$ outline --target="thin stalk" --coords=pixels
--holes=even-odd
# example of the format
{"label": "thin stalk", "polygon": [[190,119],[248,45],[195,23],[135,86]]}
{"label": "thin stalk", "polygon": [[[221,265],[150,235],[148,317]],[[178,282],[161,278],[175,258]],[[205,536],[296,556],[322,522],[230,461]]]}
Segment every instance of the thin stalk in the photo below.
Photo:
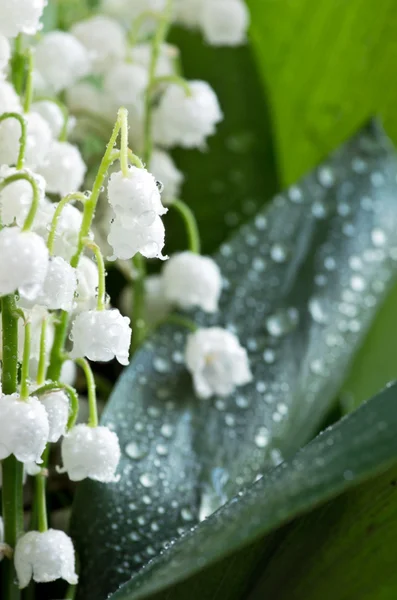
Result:
{"label": "thin stalk", "polygon": [[47,245],[50,255],[54,254],[53,253],[53,249],[56,235],[56,231],[61,214],[66,205],[75,200],[82,202],[83,207],[87,199],[87,198],[83,193],[79,192],[75,192],[70,194],[61,199],[61,200],[58,204],[53,216],[51,224],[50,229]]}
{"label": "thin stalk", "polygon": [[132,341],[130,352],[131,357],[140,346],[146,337],[146,330],[144,316],[146,266],[145,261],[141,254],[136,254],[133,260],[133,265],[136,271],[136,276],[133,283],[133,305],[131,315]]}
{"label": "thin stalk", "polygon": [[70,402],[70,412],[68,421],[67,426],[68,431],[74,426],[77,420],[79,409],[79,401],[77,392],[74,388],[66,384],[59,382],[46,384],[35,390],[35,395],[40,396],[45,394],[48,392],[58,390],[64,390],[68,394]]}
{"label": "thin stalk", "polygon": [[184,223],[185,224],[189,242],[189,250],[194,253],[199,254],[201,250],[201,246],[199,230],[197,222],[195,216],[193,212],[187,204],[180,200],[174,200],[170,206],[177,210],[183,219]]}
{"label": "thin stalk", "polygon": [[86,240],[85,245],[93,251],[96,259],[98,270],[98,286],[97,309],[99,311],[105,310],[106,300],[106,271],[104,259],[99,246],[90,240]]}
{"label": "thin stalk", "polygon": [[24,165],[24,159],[26,147],[27,133],[27,128],[26,121],[23,116],[17,113],[11,112],[7,112],[0,115],[0,122],[11,118],[16,120],[19,122],[21,129],[21,136],[19,142],[19,151],[16,166],[17,170],[21,170]]}
{"label": "thin stalk", "polygon": [[159,20],[158,26],[152,42],[152,53],[149,67],[148,84],[145,95],[144,120],[144,143],[143,160],[146,165],[149,165],[153,149],[152,128],[152,118],[153,114],[152,97],[152,89],[156,76],[157,66],[161,51],[161,47],[167,36],[171,21],[172,11],[172,0],[167,0],[167,4],[163,14],[163,18]]}
{"label": "thin stalk", "polygon": [[98,414],[97,410],[96,389],[95,381],[93,373],[91,368],[87,360],[82,358],[76,359],[76,364],[80,366],[85,374],[87,386],[87,393],[89,409],[89,416],[88,425],[91,427],[98,427]]}
{"label": "thin stalk", "polygon": [[38,528],[39,532],[43,533],[47,531],[48,529],[47,508],[46,503],[46,480],[47,478],[44,472],[48,464],[49,454],[49,445],[48,443],[42,455],[42,472],[35,476],[35,490],[37,514],[37,518]]}
{"label": "thin stalk", "polygon": [[173,324],[184,328],[188,330],[193,333],[198,330],[198,325],[192,320],[186,317],[176,314],[171,314],[164,318],[164,319],[157,323],[153,330],[155,330],[164,325]]}
{"label": "thin stalk", "polygon": [[[2,461],[2,514],[4,525],[4,542],[14,549],[19,536],[23,533],[23,464],[18,462],[13,455]],[[14,295],[2,297],[2,345],[4,350],[2,368],[2,378],[3,394],[16,394],[18,379],[18,315]],[[1,579],[2,591],[2,600],[20,600],[20,592],[15,583],[15,574],[13,562],[5,559],[2,564],[2,575]]]}
{"label": "thin stalk", "polygon": [[4,189],[8,185],[14,182],[21,180],[25,180],[31,185],[32,189],[32,201],[31,206],[27,215],[23,226],[22,231],[28,231],[31,227],[33,223],[39,204],[40,200],[40,193],[38,185],[34,177],[28,173],[21,172],[23,173],[16,173],[7,177],[1,182],[0,187],[0,191]]}
{"label": "thin stalk", "polygon": [[30,359],[31,337],[31,324],[28,320],[25,324],[24,347],[23,352],[23,356],[21,372],[21,383],[20,396],[22,400],[27,400],[29,396],[29,363]]}
{"label": "thin stalk", "polygon": [[126,108],[121,108],[119,112],[121,131],[120,154],[120,165],[123,177],[128,177],[128,116],[128,112]]}
{"label": "thin stalk", "polygon": [[34,63],[32,49],[29,48],[26,55],[27,61],[26,60],[27,66],[27,74],[25,91],[25,95],[23,107],[24,113],[28,113],[30,109],[33,97],[33,73]]}
{"label": "thin stalk", "polygon": [[47,362],[47,358],[46,354],[47,350],[47,320],[48,319],[44,318],[41,325],[39,358],[36,382],[40,386],[44,384],[45,380]]}
{"label": "thin stalk", "polygon": [[[70,263],[74,269],[78,266],[79,260],[84,247],[84,240],[88,237],[95,212],[99,196],[106,176],[109,168],[114,160],[114,149],[119,133],[121,125],[119,115],[107,146],[106,151],[102,159],[93,187],[90,197],[85,200],[82,224],[79,234],[77,250]],[[59,380],[62,366],[64,359],[64,354],[63,350],[66,339],[69,315],[66,311],[61,311],[60,317],[55,329],[54,340],[50,357],[50,362],[47,374],[48,378],[56,381]]]}

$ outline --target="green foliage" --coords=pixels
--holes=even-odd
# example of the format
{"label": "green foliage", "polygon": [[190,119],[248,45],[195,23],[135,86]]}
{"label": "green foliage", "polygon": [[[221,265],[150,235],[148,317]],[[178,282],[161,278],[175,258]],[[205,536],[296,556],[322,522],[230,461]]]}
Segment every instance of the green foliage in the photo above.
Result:
{"label": "green foliage", "polygon": [[[223,400],[198,402],[182,362],[186,332],[167,326],[154,335],[138,354],[120,380],[106,410],[104,422],[117,430],[123,451],[120,483],[108,486],[85,481],[77,493],[73,526],[83,567],[78,598],[103,598],[162,549],[164,544],[213,511],[283,457],[291,457],[317,430],[343,381],[348,365],[388,288],[393,276],[397,224],[394,209],[397,167],[396,157],[382,131],[372,123],[303,181],[276,198],[222,248],[216,258],[227,282],[220,309],[221,325],[232,327],[249,350],[255,382]],[[305,487],[299,500],[291,509],[288,491],[291,479],[276,484],[271,477],[283,477],[285,466],[266,476],[266,503],[256,495],[248,510],[272,510],[274,528],[318,502]],[[215,562],[233,545],[232,517],[228,514],[227,527],[217,541],[216,520],[213,535],[204,530],[212,551],[194,541],[195,550]],[[314,468],[327,480],[324,499],[335,494],[345,485],[338,470],[336,485],[331,467],[322,454],[309,456]],[[235,527],[247,544],[266,530],[256,530],[265,521],[257,514],[251,535],[249,525],[240,517]],[[206,564],[183,550],[186,560],[178,573],[188,573]],[[352,458],[347,450],[344,459],[336,453],[344,448],[340,438],[334,440],[338,468]],[[173,572],[171,562],[157,582],[165,585]],[[371,434],[370,424],[360,421],[364,439]],[[317,483],[305,466],[299,477]],[[202,324],[220,323],[197,314],[197,318]],[[357,436],[350,431],[347,444],[361,442]],[[274,506],[269,503],[270,494],[278,492]],[[344,471],[361,472],[359,467],[344,467]],[[291,480],[301,485],[297,472]],[[371,203],[361,201],[371,193]],[[366,461],[368,452],[358,454]],[[375,449],[370,458],[377,460]],[[331,449],[324,447],[331,458]]]}
{"label": "green foliage", "polygon": [[[292,459],[266,475],[173,545],[113,596],[114,600],[136,600],[150,597],[151,593],[182,580],[227,555],[303,513],[356,486],[361,482],[382,472],[396,462],[397,442],[395,431],[397,424],[397,413],[394,409],[397,398],[397,386],[386,390],[349,416],[324,432],[303,449]],[[396,515],[396,505],[391,501],[396,482],[389,478],[397,473],[395,465],[390,473],[361,487],[310,517],[298,522],[271,558],[259,591],[251,600],[268,597],[280,599],[357,598],[374,598],[379,596],[357,595],[357,591],[365,588],[375,571],[370,565],[373,550],[385,542],[393,540],[395,528],[386,533],[388,521]],[[367,540],[372,536],[377,539],[369,548],[361,543],[362,551],[358,553],[367,557],[369,573],[360,581],[359,563],[353,559],[356,570],[351,582],[344,557],[355,556],[365,534]],[[185,597],[202,599],[207,581],[207,573],[202,573],[193,586],[189,580],[185,587]],[[385,563],[391,581],[396,582],[391,555]],[[172,600],[184,597],[169,590],[157,599]],[[327,568],[336,570],[338,579],[334,581],[323,575]],[[364,517],[354,523],[343,513]],[[352,594],[338,592],[338,585],[345,586]],[[228,573],[226,560],[223,564],[223,575]],[[234,562],[233,571],[238,573],[238,563]],[[382,548],[382,557],[387,556],[387,549]],[[239,559],[245,561],[245,556],[241,551]],[[368,511],[368,499],[372,505]]]}
{"label": "green foliage", "polygon": [[314,166],[356,130],[359,126],[373,115],[380,113],[385,120],[390,135],[397,140],[397,121],[396,116],[397,88],[394,84],[395,70],[397,14],[394,0],[351,0],[347,2],[332,0],[301,0],[281,1],[247,0],[252,16],[251,38],[256,52],[259,67],[269,94],[282,181],[288,185]]}

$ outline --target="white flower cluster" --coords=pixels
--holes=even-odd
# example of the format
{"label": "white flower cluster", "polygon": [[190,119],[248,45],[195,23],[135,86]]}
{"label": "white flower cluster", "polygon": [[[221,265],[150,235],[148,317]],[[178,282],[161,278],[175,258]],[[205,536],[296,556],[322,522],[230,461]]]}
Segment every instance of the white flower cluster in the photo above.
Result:
{"label": "white flower cluster", "polygon": [[[153,14],[166,10],[167,0],[102,0],[98,14],[73,25],[70,31],[54,30],[35,36],[43,28],[40,20],[48,0],[0,0],[0,118],[0,198],[0,287],[2,340],[7,339],[5,304],[12,297],[13,318],[18,320],[13,358],[19,374],[18,384],[6,393],[8,344],[0,342],[0,358],[5,373],[0,385],[0,461],[12,456],[22,463],[26,474],[44,477],[43,453],[49,443],[61,442],[62,468],[73,482],[89,478],[106,484],[118,480],[117,469],[121,454],[117,434],[98,424],[88,361],[107,362],[115,358],[123,365],[128,365],[131,340],[130,319],[111,307],[105,291],[105,266],[93,232],[93,218],[100,193],[106,189],[106,236],[114,260],[129,261],[138,253],[145,258],[166,260],[164,216],[179,195],[184,178],[168,152],[175,147],[203,149],[223,117],[216,93],[205,81],[186,81],[181,78],[177,49],[164,42],[158,49],[158,60],[153,73],[151,35],[159,24]],[[214,260],[188,250],[171,256],[158,276],[146,278],[146,322],[177,307],[186,311],[197,307],[210,314],[217,313],[223,278]],[[191,371],[197,396],[227,395],[252,379],[246,353],[234,335],[220,328],[201,329],[189,336],[186,351],[186,367]],[[77,582],[73,544],[65,533],[51,529],[30,532],[20,537],[13,550],[3,543],[3,523],[0,516],[0,559],[13,555],[20,588],[25,588],[31,580],[44,583],[61,577],[74,586]],[[208,43],[215,45],[237,45],[244,42],[249,19],[243,0],[176,0],[172,20],[200,29]],[[87,114],[93,125],[110,129],[117,115],[121,139],[119,152],[109,144],[104,159],[106,174],[99,171],[91,192],[81,192],[88,170],[77,142],[85,137],[81,121]],[[79,364],[87,376],[90,411],[89,422],[76,424],[75,363]],[[55,353],[59,361],[59,375],[49,379],[47,369]],[[33,48],[34,70],[30,74],[26,50],[27,44]],[[20,91],[14,71],[17,61],[22,61]],[[145,157],[146,166],[127,148],[128,144]],[[126,30],[125,23],[140,24],[133,36]],[[127,115],[121,104],[129,111],[128,127],[120,115]],[[148,127],[151,131],[148,151]],[[118,160],[120,168],[111,167]]]}

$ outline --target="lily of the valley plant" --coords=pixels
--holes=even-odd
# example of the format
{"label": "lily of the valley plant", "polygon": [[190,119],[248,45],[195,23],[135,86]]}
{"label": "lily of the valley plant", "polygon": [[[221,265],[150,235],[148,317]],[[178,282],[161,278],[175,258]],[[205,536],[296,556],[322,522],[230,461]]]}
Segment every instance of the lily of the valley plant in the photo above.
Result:
{"label": "lily of the valley plant", "polygon": [[[186,317],[169,316],[174,308],[216,313],[223,286],[222,274],[212,258],[200,255],[200,238],[193,213],[179,197],[183,176],[167,151],[175,147],[205,149],[207,137],[214,135],[223,115],[215,91],[204,81],[189,81],[182,76],[178,50],[166,42],[173,21],[201,31],[208,45],[232,46],[244,43],[249,16],[243,0],[103,0],[94,13],[67,30],[42,31],[42,21],[46,0],[2,0],[0,7],[0,264],[1,338],[0,457],[2,469],[2,515],[0,531],[3,600],[19,599],[19,588],[63,578],[73,587],[79,584],[73,542],[64,531],[48,527],[46,491],[56,444],[60,445],[57,470],[74,483],[89,478],[105,484],[117,481],[120,452],[118,437],[109,427],[99,426],[95,377],[90,362],[105,363],[115,359],[124,366],[152,328],[170,317],[187,327],[185,365],[191,374],[197,400],[228,395],[238,386],[243,386],[253,379],[247,354],[234,333],[220,327],[200,328]],[[107,145],[91,179],[87,175],[85,158],[74,141],[84,138],[81,120],[109,132]],[[177,212],[185,222],[190,246],[184,251],[169,257],[164,252],[166,233],[162,218],[168,210]],[[106,263],[113,261],[129,281],[120,310],[114,307],[106,288]],[[79,410],[79,395],[75,388],[78,371],[86,378],[87,410]],[[31,511],[24,515],[24,484],[34,476],[35,480]],[[159,275],[146,276],[146,258],[164,261]]]}

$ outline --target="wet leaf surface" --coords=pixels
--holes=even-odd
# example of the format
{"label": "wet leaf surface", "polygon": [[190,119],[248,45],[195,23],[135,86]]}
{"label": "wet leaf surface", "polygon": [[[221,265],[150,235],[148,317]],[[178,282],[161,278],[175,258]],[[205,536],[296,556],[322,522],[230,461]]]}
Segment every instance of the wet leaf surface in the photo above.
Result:
{"label": "wet leaf surface", "polygon": [[[173,539],[226,502],[240,490],[286,458],[291,457],[314,434],[341,385],[350,362],[394,278],[397,257],[396,158],[387,138],[375,124],[369,125],[304,180],[277,197],[220,250],[216,258],[225,278],[220,314],[211,319],[196,315],[201,324],[219,324],[235,331],[248,350],[255,381],[226,399],[197,400],[182,362],[186,332],[166,326],[147,342],[119,381],[102,420],[118,432],[123,450],[119,484],[106,486],[87,481],[79,488],[74,509],[73,527],[83,567],[78,599],[106,597]],[[213,549],[211,561],[222,555],[226,538],[217,533],[216,521],[212,521],[215,530],[207,542]],[[299,492],[300,512],[312,503],[310,487]],[[327,491],[332,487],[327,478],[340,477],[340,473],[327,473],[326,464],[317,470],[323,475]],[[279,523],[291,516],[287,499],[279,508]],[[306,471],[297,469],[291,481],[300,487],[306,479]],[[188,555],[195,565],[182,563],[187,573],[197,567],[197,556]],[[370,434],[364,429],[357,443]],[[251,536],[249,527],[243,527],[244,535]],[[258,509],[268,506],[261,498]]]}
{"label": "wet leaf surface", "polygon": [[[212,563],[248,544],[299,515],[356,486],[363,481],[384,471],[397,462],[397,439],[395,435],[397,424],[397,386],[393,386],[374,398],[348,417],[326,430],[289,460],[273,470],[183,537],[145,568],[117,593],[112,596],[112,600],[137,600],[202,570]],[[328,576],[324,577],[323,563],[316,560],[319,547],[330,571],[336,569],[343,589],[346,583],[350,591],[356,591],[356,583],[361,577],[351,579],[344,560],[333,560],[335,549],[344,546],[348,556],[354,556],[356,549],[351,537],[362,541],[364,533],[361,523],[348,532],[345,527],[347,523],[342,510],[325,509],[308,518],[307,535],[300,535],[298,524],[269,562],[268,573],[253,600],[265,598],[338,598],[373,598],[378,596],[351,596],[333,588]],[[375,487],[370,483],[349,496],[357,515],[368,505],[369,491]],[[205,573],[195,595],[190,592],[193,586],[186,584],[185,596],[199,600],[205,592]],[[384,517],[377,518],[376,511],[369,511],[376,526],[385,525]],[[299,569],[308,557],[315,569]],[[373,505],[384,508],[381,498],[376,494]],[[164,599],[173,600],[173,589],[165,591]],[[327,541],[331,530],[336,537],[328,548]],[[346,500],[343,495],[336,503],[341,508]],[[395,506],[389,504],[387,513],[395,514]],[[383,485],[387,479],[390,494],[390,474],[383,477]],[[302,543],[302,549],[296,547],[297,538]],[[333,517],[323,519],[328,510]],[[377,534],[378,547],[382,537]],[[238,572],[238,560],[233,569]],[[353,558],[352,562],[357,568],[358,564]],[[245,560],[240,553],[240,562]],[[330,586],[334,593],[329,593]]]}

